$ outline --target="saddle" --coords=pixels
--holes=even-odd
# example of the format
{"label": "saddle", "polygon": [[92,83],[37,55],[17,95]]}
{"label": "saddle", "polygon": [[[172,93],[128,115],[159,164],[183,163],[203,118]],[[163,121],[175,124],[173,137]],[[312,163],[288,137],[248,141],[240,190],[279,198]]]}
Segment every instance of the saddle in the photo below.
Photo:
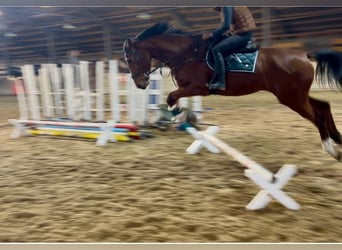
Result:
{"label": "saddle", "polygon": [[[223,54],[226,65],[226,71],[245,72],[254,72],[259,49],[255,42],[254,38],[249,41],[246,45],[239,48],[233,53],[229,55]],[[211,52],[211,48],[221,41],[224,37],[223,38],[210,42],[207,49],[205,60],[208,67],[212,70],[214,70],[214,58]]]}

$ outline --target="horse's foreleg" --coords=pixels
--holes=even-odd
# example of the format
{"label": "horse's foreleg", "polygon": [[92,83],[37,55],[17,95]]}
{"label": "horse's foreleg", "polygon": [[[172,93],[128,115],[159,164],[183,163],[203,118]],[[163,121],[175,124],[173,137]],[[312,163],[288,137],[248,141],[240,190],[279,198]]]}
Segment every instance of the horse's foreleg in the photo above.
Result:
{"label": "horse's foreleg", "polygon": [[167,97],[166,102],[170,108],[175,108],[176,105],[178,101],[178,99],[175,93],[173,93],[176,91],[174,91],[170,93],[169,93]]}
{"label": "horse's foreleg", "polygon": [[193,87],[190,86],[186,88],[179,88],[176,90],[169,93],[166,101],[171,110],[178,107],[178,102],[180,98],[184,97],[188,97],[202,95],[206,95],[207,93],[206,94],[207,89],[202,89],[195,86]]}
{"label": "horse's foreleg", "polygon": [[171,111],[171,112],[173,116],[172,120],[176,122],[184,122],[185,120],[186,115],[181,108],[178,103],[179,99],[184,96],[182,95],[182,91],[179,89],[177,89],[177,90],[170,93],[169,94],[166,101],[168,105],[168,110]]}
{"label": "horse's foreleg", "polygon": [[185,89],[180,88],[176,90],[169,93],[166,101],[170,109],[172,110],[177,107],[178,107],[178,100],[183,97],[187,97],[188,96],[186,91],[183,90]]}
{"label": "horse's foreleg", "polygon": [[174,117],[173,120],[180,122],[186,120],[186,112],[183,112],[178,102],[180,98],[184,97],[188,97],[200,95],[205,95],[204,91],[203,90],[193,87],[194,88],[187,87],[189,88],[180,88],[174,91],[170,92],[167,98],[166,103],[167,101],[169,111],[171,111]]}

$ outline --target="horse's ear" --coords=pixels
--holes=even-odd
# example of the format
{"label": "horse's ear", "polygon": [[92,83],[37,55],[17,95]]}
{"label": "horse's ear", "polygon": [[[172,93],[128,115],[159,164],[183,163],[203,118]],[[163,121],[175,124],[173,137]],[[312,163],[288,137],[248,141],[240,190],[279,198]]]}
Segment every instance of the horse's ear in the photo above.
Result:
{"label": "horse's ear", "polygon": [[131,48],[132,46],[132,40],[130,39],[126,39],[124,43],[124,48]]}
{"label": "horse's ear", "polygon": [[132,40],[131,39],[127,39],[126,41],[127,43],[127,47],[130,48],[132,47]]}
{"label": "horse's ear", "polygon": [[127,51],[127,50],[132,48],[132,40],[131,39],[127,39],[127,41],[126,39],[123,45],[123,50],[126,51]]}

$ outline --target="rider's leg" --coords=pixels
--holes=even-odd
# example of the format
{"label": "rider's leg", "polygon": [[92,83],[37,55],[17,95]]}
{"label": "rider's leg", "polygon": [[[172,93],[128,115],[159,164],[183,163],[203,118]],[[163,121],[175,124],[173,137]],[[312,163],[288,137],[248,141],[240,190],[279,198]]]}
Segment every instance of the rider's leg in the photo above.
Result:
{"label": "rider's leg", "polygon": [[214,80],[210,82],[209,87],[211,89],[220,89],[224,90],[225,89],[226,81],[225,77],[226,75],[226,68],[223,56],[222,55],[223,53],[228,54],[230,54],[240,47],[247,43],[251,37],[251,35],[249,32],[242,35],[233,35],[229,37],[228,37],[216,45],[212,48],[212,53],[214,57],[215,69],[215,78]]}
{"label": "rider's leg", "polygon": [[220,89],[224,90],[225,88],[225,64],[223,56],[220,52],[215,52],[213,51],[215,67],[215,79],[214,81],[210,83],[209,88],[212,89]]}

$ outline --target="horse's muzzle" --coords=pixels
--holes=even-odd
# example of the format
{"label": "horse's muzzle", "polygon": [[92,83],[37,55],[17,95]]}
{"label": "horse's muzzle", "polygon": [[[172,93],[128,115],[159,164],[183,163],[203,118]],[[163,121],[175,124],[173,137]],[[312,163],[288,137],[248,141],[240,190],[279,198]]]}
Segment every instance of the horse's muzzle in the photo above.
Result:
{"label": "horse's muzzle", "polygon": [[148,79],[146,82],[146,80],[142,82],[140,82],[136,84],[137,88],[142,89],[146,89],[149,84],[149,83]]}
{"label": "horse's muzzle", "polygon": [[140,89],[146,89],[147,85],[145,84],[137,84],[137,87]]}
{"label": "horse's muzzle", "polygon": [[137,88],[142,89],[146,89],[146,88],[149,84],[149,75],[145,73],[146,74],[132,75],[132,77]]}

